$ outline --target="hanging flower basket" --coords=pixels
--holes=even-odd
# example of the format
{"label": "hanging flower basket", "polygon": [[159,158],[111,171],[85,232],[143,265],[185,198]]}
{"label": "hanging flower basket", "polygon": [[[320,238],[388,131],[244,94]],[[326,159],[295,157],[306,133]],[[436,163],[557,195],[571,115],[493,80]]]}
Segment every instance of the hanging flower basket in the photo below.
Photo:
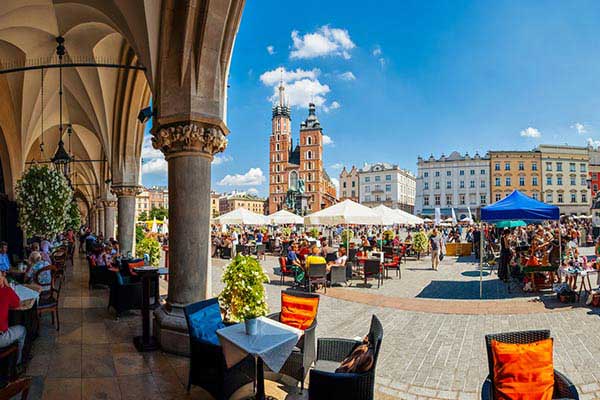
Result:
{"label": "hanging flower basket", "polygon": [[73,192],[64,176],[59,172],[51,169],[46,166],[32,165],[23,175],[16,185],[16,198],[19,208],[19,224],[29,237],[36,236],[51,237],[63,231],[69,219],[69,211],[73,197]]}

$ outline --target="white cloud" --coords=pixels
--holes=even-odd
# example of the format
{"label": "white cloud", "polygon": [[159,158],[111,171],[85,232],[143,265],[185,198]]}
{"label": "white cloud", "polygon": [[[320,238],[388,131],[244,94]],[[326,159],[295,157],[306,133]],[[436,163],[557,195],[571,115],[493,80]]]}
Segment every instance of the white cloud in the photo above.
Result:
{"label": "white cloud", "polygon": [[356,77],[350,70],[339,75],[339,78],[345,81],[352,81],[356,80]]}
{"label": "white cloud", "polygon": [[156,149],[153,148],[151,140],[152,135],[146,135],[144,138],[143,142],[141,155],[142,159],[151,159],[164,158],[163,154],[160,150]]}
{"label": "white cloud", "polygon": [[288,71],[284,67],[280,67],[273,70],[267,71],[261,74],[260,79],[263,84],[267,86],[278,85],[281,79],[285,83],[296,81],[301,79],[306,78],[313,80],[317,78],[320,73],[320,70],[315,68],[311,70],[304,70],[298,67],[295,71],[293,70]]}
{"label": "white cloud", "polygon": [[259,192],[258,191],[256,188],[251,188],[247,190],[247,193],[253,195],[257,196]]}
{"label": "white cloud", "polygon": [[600,146],[600,140],[595,140],[591,138],[588,138],[587,141],[588,146],[590,146],[594,148],[599,148]]}
{"label": "white cloud", "polygon": [[331,181],[335,187],[336,188],[336,192],[340,193],[339,192],[339,189],[340,185],[339,180],[336,178],[331,178],[330,177]]}
{"label": "white cloud", "polygon": [[520,135],[523,137],[537,138],[541,137],[541,132],[537,129],[532,127],[528,127],[527,129],[521,130]]}
{"label": "white cloud", "polygon": [[340,56],[346,59],[351,59],[349,51],[355,47],[347,30],[336,28],[331,28],[326,25],[319,28],[316,32],[300,35],[297,30],[292,31],[291,35],[293,43],[293,47],[289,58],[296,59],[306,59],[327,56]]}
{"label": "white cloud", "polygon": [[[316,106],[320,107],[324,105],[326,101],[325,95],[330,92],[329,86],[321,83],[318,79],[301,79],[288,84],[285,89],[286,97],[290,106],[296,106],[307,107],[309,102],[313,102]],[[270,101],[273,102],[277,100],[279,95],[277,86],[274,86],[273,91],[273,96],[271,96]]]}
{"label": "white cloud", "polygon": [[329,107],[331,110],[338,109],[341,107],[340,103],[336,101],[333,101]]}
{"label": "white cloud", "polygon": [[344,164],[340,163],[335,163],[330,166],[330,169],[335,170],[342,170],[344,168]]}
{"label": "white cloud", "polygon": [[372,52],[372,55],[376,57],[382,55],[382,50],[380,46],[378,45],[377,44]]}
{"label": "white cloud", "polygon": [[275,54],[274,46],[272,45],[270,45],[266,47],[266,49],[269,55],[271,55]]}
{"label": "white cloud", "polygon": [[587,129],[586,129],[585,125],[582,124],[578,122],[571,126],[577,130],[578,134],[580,134],[582,135],[587,133]]}
{"label": "white cloud", "polygon": [[218,155],[218,154],[214,156],[212,163],[212,165],[219,165],[226,162],[232,161],[233,159],[232,157],[225,155]]}
{"label": "white cloud", "polygon": [[217,184],[224,186],[254,186],[263,184],[266,180],[265,176],[260,168],[251,168],[244,174],[227,175]]}
{"label": "white cloud", "polygon": [[333,139],[331,139],[331,137],[327,135],[323,135],[322,137],[322,141],[323,145],[333,145],[334,143]]}
{"label": "white cloud", "polygon": [[143,163],[141,168],[142,174],[166,174],[168,164],[164,158],[156,158],[144,163]]}

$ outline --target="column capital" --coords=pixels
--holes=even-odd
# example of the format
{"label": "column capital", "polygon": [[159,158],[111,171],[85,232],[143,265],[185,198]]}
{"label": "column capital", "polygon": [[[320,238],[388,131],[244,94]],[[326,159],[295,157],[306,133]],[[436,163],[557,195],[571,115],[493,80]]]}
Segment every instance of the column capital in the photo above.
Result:
{"label": "column capital", "polygon": [[117,201],[115,200],[103,200],[102,203],[104,207],[104,208],[117,207]]}
{"label": "column capital", "polygon": [[197,119],[176,122],[165,124],[160,126],[152,132],[152,143],[154,148],[162,151],[167,159],[171,156],[180,153],[198,153],[207,155],[211,157],[217,153],[222,152],[226,149],[228,142],[226,137],[227,129],[223,122],[210,119]]}
{"label": "column capital", "polygon": [[116,185],[111,187],[111,192],[118,197],[134,197],[141,193],[142,191],[142,187],[138,185]]}

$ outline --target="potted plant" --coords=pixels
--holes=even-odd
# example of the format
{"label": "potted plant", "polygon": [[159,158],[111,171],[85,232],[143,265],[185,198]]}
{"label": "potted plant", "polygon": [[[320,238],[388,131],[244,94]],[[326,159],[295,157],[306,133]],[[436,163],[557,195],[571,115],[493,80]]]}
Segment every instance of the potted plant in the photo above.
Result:
{"label": "potted plant", "polygon": [[352,230],[348,229],[344,229],[341,233],[341,239],[344,247],[347,247],[349,242],[354,238],[354,233]]}
{"label": "potted plant", "polygon": [[267,315],[268,309],[264,285],[270,280],[263,270],[258,260],[250,256],[245,256],[238,254],[226,268],[222,278],[225,287],[219,296],[220,303],[225,312],[225,319],[234,322],[239,322],[244,321],[246,326],[246,333],[250,335],[257,333],[256,318]]}
{"label": "potted plant", "polygon": [[420,258],[421,253],[426,251],[428,248],[429,242],[428,244],[428,239],[426,235],[423,231],[418,231],[413,237],[412,248],[417,254],[417,259],[421,259]]}

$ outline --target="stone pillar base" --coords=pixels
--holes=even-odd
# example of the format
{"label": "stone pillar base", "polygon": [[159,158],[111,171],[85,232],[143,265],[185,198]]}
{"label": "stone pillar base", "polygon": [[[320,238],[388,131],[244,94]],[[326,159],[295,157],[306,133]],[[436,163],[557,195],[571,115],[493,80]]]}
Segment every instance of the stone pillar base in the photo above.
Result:
{"label": "stone pillar base", "polygon": [[184,312],[182,307],[166,304],[154,310],[153,332],[163,351],[179,355],[188,356],[190,351],[189,346],[189,337],[187,325]]}

